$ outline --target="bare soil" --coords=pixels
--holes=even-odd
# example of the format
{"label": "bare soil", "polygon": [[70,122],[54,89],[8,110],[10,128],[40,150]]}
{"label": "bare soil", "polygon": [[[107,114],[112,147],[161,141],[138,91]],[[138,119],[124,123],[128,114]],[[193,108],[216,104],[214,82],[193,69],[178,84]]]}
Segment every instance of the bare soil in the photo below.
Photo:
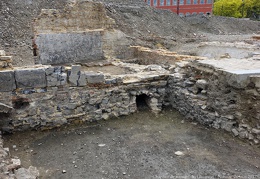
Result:
{"label": "bare soil", "polygon": [[[185,121],[181,115],[175,111],[165,110],[157,116],[149,111],[142,111],[132,115],[116,119],[89,124],[82,124],[62,129],[45,132],[26,132],[4,137],[6,147],[10,147],[12,156],[18,156],[22,161],[22,165],[26,167],[31,165],[35,166],[40,170],[41,178],[61,178],[65,179],[78,178],[144,178],[148,179],[155,178],[260,178],[260,150],[229,135],[217,130],[207,128],[198,124]],[[180,157],[174,153],[178,151],[184,152]]]}
{"label": "bare soil", "polygon": [[[114,18],[117,24],[116,28],[119,29],[133,39],[133,45],[139,45],[152,48],[160,48],[162,47],[170,50],[174,50],[178,47],[191,42],[197,42],[206,40],[201,33],[216,34],[214,35],[225,34],[250,34],[257,33],[260,29],[260,22],[248,20],[234,19],[236,18],[217,17],[193,16],[182,18],[169,11],[155,9],[148,6],[141,0],[117,1],[109,0],[99,0],[106,3],[105,4],[108,16]],[[33,35],[32,28],[32,21],[39,14],[41,9],[57,9],[61,10],[69,0],[9,0],[0,2],[0,48],[6,51],[8,56],[9,55],[13,56],[15,66],[34,65],[34,59],[32,49],[32,39]]]}

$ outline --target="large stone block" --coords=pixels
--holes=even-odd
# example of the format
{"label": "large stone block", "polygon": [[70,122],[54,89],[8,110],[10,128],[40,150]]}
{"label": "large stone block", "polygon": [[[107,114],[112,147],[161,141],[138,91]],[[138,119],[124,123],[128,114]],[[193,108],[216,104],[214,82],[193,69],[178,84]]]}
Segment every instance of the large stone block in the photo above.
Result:
{"label": "large stone block", "polygon": [[45,70],[42,68],[32,68],[28,69],[23,69],[15,70],[15,77],[17,88],[29,88],[46,87],[46,77]]}
{"label": "large stone block", "polygon": [[45,70],[47,78],[47,86],[61,86],[67,84],[67,73],[65,73],[65,71],[64,67],[58,66],[56,67],[50,67]]}
{"label": "large stone block", "polygon": [[259,75],[260,75],[260,70],[258,69],[256,70],[242,70],[228,71],[227,74],[227,81],[230,86],[241,89],[245,88],[250,82],[250,76]]}
{"label": "large stone block", "polygon": [[78,62],[87,62],[95,60],[99,60],[104,59],[102,48],[101,31],[89,31],[91,32],[77,33],[61,33],[43,34],[39,34],[36,39],[36,44],[38,48],[40,61],[38,61],[42,64],[72,64]]}
{"label": "large stone block", "polygon": [[81,66],[79,65],[72,65],[71,71],[69,71],[69,81],[72,87],[73,86],[85,86],[86,84],[86,78],[85,74],[80,71],[81,70]]}
{"label": "large stone block", "polygon": [[100,73],[91,72],[87,72],[85,73],[87,81],[87,82],[91,84],[102,83],[104,83],[104,75]]}
{"label": "large stone block", "polygon": [[0,71],[0,92],[4,92],[11,91],[15,89],[16,89],[16,87],[14,75],[14,71]]}

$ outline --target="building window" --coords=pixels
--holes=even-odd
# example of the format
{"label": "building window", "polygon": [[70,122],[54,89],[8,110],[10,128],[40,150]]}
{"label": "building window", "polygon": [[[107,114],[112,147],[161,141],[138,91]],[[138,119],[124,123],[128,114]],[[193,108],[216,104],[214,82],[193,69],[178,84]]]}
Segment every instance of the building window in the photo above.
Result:
{"label": "building window", "polygon": [[177,0],[173,0],[173,5],[177,5]]}
{"label": "building window", "polygon": [[190,16],[190,13],[188,12],[187,11],[186,16]]}
{"label": "building window", "polygon": [[153,5],[156,6],[157,6],[157,0],[153,0]]}
{"label": "building window", "polygon": [[180,18],[181,17],[184,17],[184,14],[183,13],[179,13]]}
{"label": "building window", "polygon": [[212,4],[212,0],[207,0],[207,4]]}
{"label": "building window", "polygon": [[191,4],[191,0],[186,0],[186,4]]}
{"label": "building window", "polygon": [[184,0],[180,0],[180,5],[184,5]]}
{"label": "building window", "polygon": [[193,11],[192,15],[196,15],[198,13],[194,12]]}
{"label": "building window", "polygon": [[169,6],[170,6],[170,0],[167,0],[166,5]]}
{"label": "building window", "polygon": [[193,4],[197,4],[197,0],[193,0]]}
{"label": "building window", "polygon": [[205,3],[204,0],[200,0],[200,4],[204,4]]}
{"label": "building window", "polygon": [[150,5],[151,5],[151,0],[147,0],[147,4]]}
{"label": "building window", "polygon": [[164,6],[164,0],[160,0],[160,6]]}

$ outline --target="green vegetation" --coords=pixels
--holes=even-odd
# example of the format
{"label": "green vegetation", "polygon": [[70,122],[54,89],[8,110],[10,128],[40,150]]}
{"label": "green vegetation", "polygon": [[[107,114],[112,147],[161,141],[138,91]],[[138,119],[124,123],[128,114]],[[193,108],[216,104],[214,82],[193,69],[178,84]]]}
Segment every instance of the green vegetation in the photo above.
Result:
{"label": "green vegetation", "polygon": [[260,0],[215,0],[214,4],[214,8],[213,10],[215,15],[225,16],[232,17],[242,18],[243,17],[250,17],[257,18],[260,14]]}

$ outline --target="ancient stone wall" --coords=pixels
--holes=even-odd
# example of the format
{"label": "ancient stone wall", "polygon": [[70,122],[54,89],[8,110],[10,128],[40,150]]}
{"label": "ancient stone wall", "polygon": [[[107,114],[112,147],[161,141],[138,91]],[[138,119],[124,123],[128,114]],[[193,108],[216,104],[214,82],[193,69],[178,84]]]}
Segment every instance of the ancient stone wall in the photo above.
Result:
{"label": "ancient stone wall", "polygon": [[[72,67],[56,66],[40,66],[32,68],[16,69],[13,71],[3,71],[0,75],[6,77],[5,73],[11,74],[13,81],[5,81],[0,88],[0,107],[6,107],[8,115],[1,117],[1,123],[3,131],[9,131],[32,129],[46,129],[60,126],[71,122],[75,120],[88,121],[93,121],[130,114],[137,110],[136,100],[136,96],[143,94],[147,95],[147,104],[153,111],[157,112],[161,110],[164,101],[166,81],[167,76],[154,75],[135,81],[127,81],[131,77],[120,75],[112,77],[100,73],[82,70],[80,65],[73,65]],[[9,85],[9,91],[5,87]]]}
{"label": "ancient stone wall", "polygon": [[182,65],[178,65],[173,74],[169,77],[168,88],[167,88],[170,101],[173,107],[179,110],[186,118],[197,121],[205,125],[213,127],[217,129],[223,129],[229,132],[232,132],[234,136],[238,136],[243,139],[246,139],[255,144],[259,144],[260,136],[260,95],[259,76],[230,73],[208,66],[204,67],[203,64],[198,64],[195,62]]}
{"label": "ancient stone wall", "polygon": [[52,9],[44,9],[39,16],[34,22],[34,31],[35,35],[34,44],[34,51],[38,58],[37,64],[62,64],[85,63],[92,61],[102,60],[106,57],[116,56],[117,57],[123,58],[127,52],[127,48],[132,41],[127,39],[125,34],[120,31],[114,29],[115,21],[107,16],[104,4],[99,2],[83,1],[73,1],[67,5],[63,11]]}

